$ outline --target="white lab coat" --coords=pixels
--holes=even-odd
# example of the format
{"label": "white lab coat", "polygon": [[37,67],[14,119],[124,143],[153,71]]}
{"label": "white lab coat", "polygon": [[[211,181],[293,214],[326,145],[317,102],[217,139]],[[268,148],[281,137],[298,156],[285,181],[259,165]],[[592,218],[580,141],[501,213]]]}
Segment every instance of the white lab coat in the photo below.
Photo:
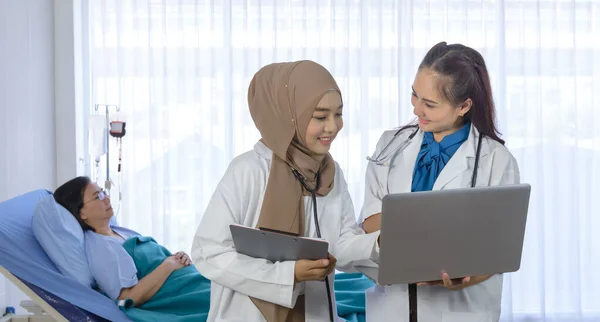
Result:
{"label": "white lab coat", "polygon": [[[295,261],[272,263],[266,260],[253,258],[237,253],[232,242],[229,225],[236,224],[255,227],[258,221],[271,165],[272,151],[259,141],[252,150],[243,154],[232,161],[224,176],[217,187],[198,228],[193,242],[191,255],[194,263],[200,273],[212,281],[211,288],[210,310],[207,321],[242,321],[247,322],[264,321],[264,317],[251,301],[249,296],[292,308],[300,292],[305,294],[306,321],[329,321],[329,311],[325,284],[321,281],[314,281],[299,283],[293,288]],[[357,224],[353,206],[342,171],[336,162],[334,187],[327,196],[317,197],[318,217],[322,237],[329,242],[329,252],[337,258],[337,269],[349,272],[358,261],[378,260],[378,249],[376,242],[379,233],[365,234]],[[317,237],[313,218],[312,197],[304,197],[305,217],[305,236]],[[329,278],[334,314],[337,318],[333,286],[334,273]]]}
{"label": "white lab coat", "polygon": [[[417,292],[418,320],[426,322],[442,321],[447,322],[479,322],[498,321],[500,316],[503,275],[495,275],[486,281],[459,291],[452,291],[440,286],[419,286]],[[359,221],[362,223],[368,216],[381,212],[382,199],[386,194],[393,193],[410,192],[414,167],[423,137],[423,132],[419,131],[402,152],[393,157],[388,165],[379,165],[369,162],[366,175],[365,200]],[[504,145],[485,136],[481,146],[476,186],[489,186],[519,183],[519,172],[516,160]],[[392,321],[408,321],[409,314],[407,285],[393,285],[391,286],[376,286],[366,291],[367,305],[367,322]],[[445,166],[434,184],[434,190],[470,187],[479,135],[475,127],[471,127],[470,135]],[[385,132],[379,140],[374,156],[376,156],[391,139],[397,130]],[[388,150],[402,143],[416,129],[412,128],[401,132]]]}

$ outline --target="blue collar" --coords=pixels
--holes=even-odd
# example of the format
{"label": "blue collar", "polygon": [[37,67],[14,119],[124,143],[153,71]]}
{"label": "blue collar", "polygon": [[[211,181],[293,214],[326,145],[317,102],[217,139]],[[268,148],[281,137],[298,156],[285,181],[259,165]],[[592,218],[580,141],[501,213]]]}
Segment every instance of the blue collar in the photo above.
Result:
{"label": "blue collar", "polygon": [[447,163],[459,148],[467,139],[470,133],[471,123],[467,122],[463,127],[454,133],[445,137],[439,143],[435,141],[431,132],[425,132],[421,145],[421,149],[417,157],[413,174],[411,191],[431,191],[437,178]]}

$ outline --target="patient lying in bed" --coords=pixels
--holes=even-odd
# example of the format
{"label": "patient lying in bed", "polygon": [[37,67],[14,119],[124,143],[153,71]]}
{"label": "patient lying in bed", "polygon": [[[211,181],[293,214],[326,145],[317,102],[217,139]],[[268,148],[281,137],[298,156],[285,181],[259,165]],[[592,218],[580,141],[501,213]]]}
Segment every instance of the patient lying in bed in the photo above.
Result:
{"label": "patient lying in bed", "polygon": [[197,272],[187,254],[180,252],[173,254],[149,237],[144,237],[129,229],[110,225],[113,212],[109,197],[87,177],[77,177],[64,184],[54,192],[54,199],[71,213],[80,224],[85,233],[87,259],[98,290],[117,302],[123,311],[134,321],[205,321],[208,313],[210,292],[210,282]]}

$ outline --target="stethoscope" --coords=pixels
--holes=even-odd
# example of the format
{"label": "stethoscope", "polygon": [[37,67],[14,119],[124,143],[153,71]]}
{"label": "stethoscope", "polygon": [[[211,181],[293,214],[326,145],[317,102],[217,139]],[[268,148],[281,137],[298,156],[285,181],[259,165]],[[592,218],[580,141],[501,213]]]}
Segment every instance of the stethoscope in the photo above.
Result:
{"label": "stethoscope", "polygon": [[[412,139],[420,130],[418,126],[412,125],[413,126],[404,127],[400,129],[396,132],[392,138],[384,147],[378,155],[373,158],[367,156],[367,160],[381,166],[389,166],[389,162],[392,158],[394,156],[403,151],[408,145]],[[476,157],[475,161],[474,168],[471,180],[471,187],[475,187],[477,177],[478,165],[480,156],[480,152],[481,144],[484,134],[480,133],[479,132],[479,136],[477,146]],[[403,142],[396,147],[388,151],[387,151],[394,142],[400,133],[405,130],[406,129],[416,127],[416,130],[411,133]]]}
{"label": "stethoscope", "polygon": [[[367,156],[367,160],[374,163],[378,165],[386,166],[389,165],[389,161],[392,157],[398,153],[403,151],[408,145],[412,139],[419,131],[418,126],[414,125],[401,128],[394,134],[392,138],[384,147],[378,155],[374,158]],[[402,143],[395,148],[391,150],[386,154],[387,151],[392,144],[396,139],[401,132],[406,129],[416,127],[416,130],[411,133]]]}
{"label": "stethoscope", "polygon": [[[418,125],[414,132],[413,132],[397,147],[391,150],[386,155],[386,152],[391,145],[402,131],[413,126],[410,126],[399,129],[394,135],[390,141],[375,158],[367,157],[367,160],[381,166],[389,166],[389,161],[392,157],[401,152],[407,147],[413,137],[417,134],[419,130]],[[417,320],[417,291],[416,284],[408,284],[409,298],[409,320],[412,322]],[[475,187],[476,183],[481,144],[484,135],[480,132],[477,145],[476,157],[471,180],[471,188]]]}
{"label": "stethoscope", "polygon": [[[309,188],[305,182],[305,177],[292,167],[291,170],[294,175],[304,188],[311,193],[313,208],[313,213],[317,236],[318,238],[322,238],[318,221],[318,212],[317,207],[316,192],[320,187],[320,170],[316,176],[316,186],[312,189]],[[328,300],[330,321],[333,322],[333,312],[331,296],[331,292],[328,277],[326,275],[325,280],[326,289]]]}

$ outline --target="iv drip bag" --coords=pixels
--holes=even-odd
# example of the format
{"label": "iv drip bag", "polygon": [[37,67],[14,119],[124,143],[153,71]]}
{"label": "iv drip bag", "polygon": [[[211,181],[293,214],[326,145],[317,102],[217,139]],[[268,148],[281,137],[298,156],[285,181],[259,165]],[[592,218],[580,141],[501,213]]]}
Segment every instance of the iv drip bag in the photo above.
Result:
{"label": "iv drip bag", "polygon": [[89,153],[93,159],[98,158],[106,153],[107,149],[107,139],[106,137],[107,133],[106,120],[104,115],[89,115],[88,127],[89,131],[89,140],[88,145],[89,149]]}

